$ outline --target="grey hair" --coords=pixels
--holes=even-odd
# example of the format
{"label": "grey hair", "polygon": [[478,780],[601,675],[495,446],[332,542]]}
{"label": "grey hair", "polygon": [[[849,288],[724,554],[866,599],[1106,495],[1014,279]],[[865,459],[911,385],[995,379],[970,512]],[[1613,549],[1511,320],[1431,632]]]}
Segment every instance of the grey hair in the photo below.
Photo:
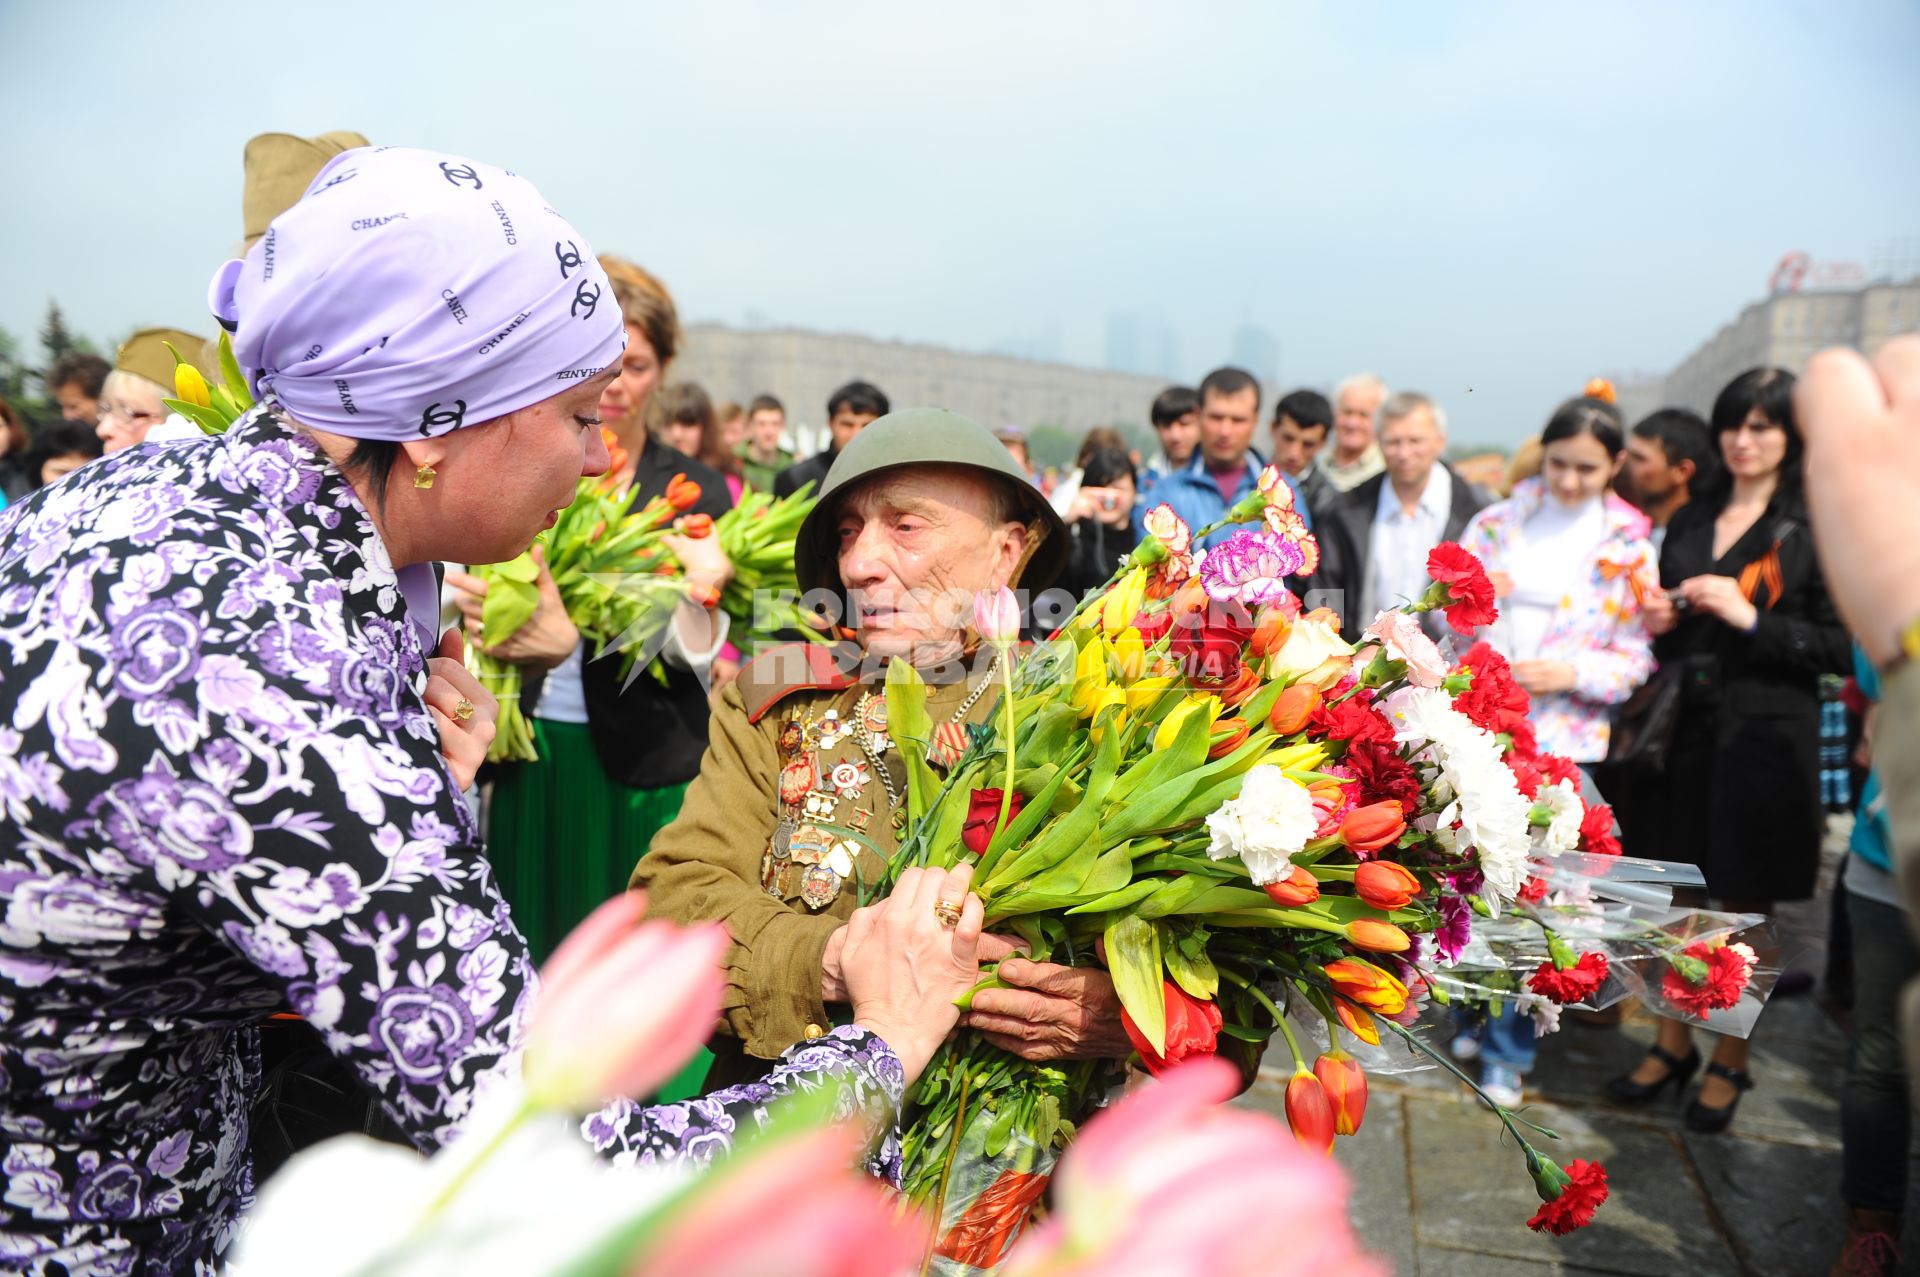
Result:
{"label": "grey hair", "polygon": [[1383,399],[1389,391],[1384,380],[1377,374],[1370,372],[1361,372],[1346,377],[1336,385],[1333,399],[1336,407],[1347,392],[1354,389],[1371,389],[1379,391]]}
{"label": "grey hair", "polygon": [[1401,420],[1421,408],[1427,409],[1439,433],[1443,436],[1447,433],[1447,420],[1443,409],[1427,395],[1416,391],[1402,391],[1392,395],[1383,402],[1378,411],[1378,427],[1383,433],[1389,422]]}

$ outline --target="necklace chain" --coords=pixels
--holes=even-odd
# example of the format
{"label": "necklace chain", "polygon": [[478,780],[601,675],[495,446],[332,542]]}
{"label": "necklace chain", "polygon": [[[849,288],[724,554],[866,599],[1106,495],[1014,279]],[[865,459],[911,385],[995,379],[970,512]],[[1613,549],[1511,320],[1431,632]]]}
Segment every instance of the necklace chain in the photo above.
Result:
{"label": "necklace chain", "polygon": [[[879,694],[869,690],[854,709],[854,737],[878,774],[888,795],[890,810],[897,808],[901,800],[899,791],[881,751],[877,748],[867,724],[866,709]],[[972,690],[953,714],[945,721],[949,724],[958,723],[977,703],[988,687],[992,685],[1003,655],[997,653],[994,662],[978,686]],[[927,757],[929,763],[933,763],[932,750],[934,742],[929,742]]]}

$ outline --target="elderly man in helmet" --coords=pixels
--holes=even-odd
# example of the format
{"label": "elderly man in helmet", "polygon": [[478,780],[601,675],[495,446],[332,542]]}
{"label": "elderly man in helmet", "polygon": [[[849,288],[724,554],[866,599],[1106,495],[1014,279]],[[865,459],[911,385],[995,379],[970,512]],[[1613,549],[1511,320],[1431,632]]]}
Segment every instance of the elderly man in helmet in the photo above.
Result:
{"label": "elderly man in helmet", "polygon": [[[957,756],[966,724],[985,721],[995,705],[992,657],[967,631],[972,593],[1009,585],[1035,594],[1051,583],[1065,559],[1069,536],[1056,515],[989,430],[951,413],[919,408],[875,420],[842,450],[797,538],[796,564],[803,589],[828,589],[848,600],[845,618],[858,643],[777,647],[748,663],[713,715],[710,746],[678,818],[658,835],[631,880],[651,893],[654,913],[684,921],[723,920],[735,941],[727,959],[728,990],[709,1088],[755,1077],[796,1040],[819,1035],[846,1015],[838,959],[845,920],[857,905],[861,884],[879,880],[905,826],[906,768],[887,729],[882,678],[886,661],[909,660],[929,683],[927,709],[937,727],[928,759],[939,773]],[[1101,971],[1009,959],[999,969],[1010,989],[982,991],[962,1022],[1028,1059],[1119,1058],[1129,1051],[1110,979]],[[1011,948],[988,937],[981,957],[999,957]]]}

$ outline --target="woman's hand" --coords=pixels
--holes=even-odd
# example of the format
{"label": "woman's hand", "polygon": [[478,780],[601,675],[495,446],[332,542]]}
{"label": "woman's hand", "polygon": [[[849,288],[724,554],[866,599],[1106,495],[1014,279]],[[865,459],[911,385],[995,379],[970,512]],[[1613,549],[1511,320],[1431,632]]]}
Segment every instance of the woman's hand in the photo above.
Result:
{"label": "woman's hand", "polygon": [[1642,606],[1642,621],[1649,634],[1656,637],[1671,633],[1678,624],[1679,615],[1666,590],[1656,590],[1649,593]]}
{"label": "woman's hand", "polygon": [[1083,487],[1076,493],[1066,520],[1070,524],[1090,517],[1110,527],[1124,527],[1130,522],[1132,511],[1131,502],[1115,489],[1097,487]]}
{"label": "woman's hand", "polygon": [[1758,611],[1741,591],[1737,582],[1731,576],[1703,575],[1691,578],[1681,583],[1679,591],[1692,608],[1713,615],[1732,628],[1749,633],[1757,623]]}
{"label": "woman's hand", "polygon": [[[442,754],[462,791],[470,787],[495,736],[498,702],[465,667],[462,640],[458,629],[449,629],[443,636],[437,654],[427,661],[429,675],[424,698],[440,736]],[[472,707],[464,720],[459,712],[463,701]]]}
{"label": "woman's hand", "polygon": [[[564,662],[580,644],[580,633],[569,617],[546,562],[543,547],[535,546],[531,552],[536,571],[535,585],[539,595],[536,610],[526,623],[496,646],[481,649],[491,656],[512,664],[552,669]],[[445,582],[456,591],[455,600],[464,618],[469,639],[478,647],[483,633],[482,611],[488,586],[484,580],[464,572],[448,572]]]}
{"label": "woman's hand", "polygon": [[[884,1039],[901,1061],[910,1087],[959,1019],[957,1003],[980,979],[978,958],[984,912],[981,900],[968,890],[974,867],[966,863],[948,871],[915,868],[903,871],[887,899],[856,911],[828,942],[857,1024]],[[936,914],[936,904],[959,906],[959,924],[948,927]]]}
{"label": "woman's hand", "polygon": [[1503,599],[1511,595],[1514,591],[1514,581],[1510,574],[1502,571],[1489,571],[1487,575],[1494,589],[1496,599]]}
{"label": "woman's hand", "polygon": [[1570,662],[1543,660],[1525,660],[1512,663],[1511,671],[1515,682],[1531,695],[1538,696],[1569,692],[1576,686],[1577,670]]}

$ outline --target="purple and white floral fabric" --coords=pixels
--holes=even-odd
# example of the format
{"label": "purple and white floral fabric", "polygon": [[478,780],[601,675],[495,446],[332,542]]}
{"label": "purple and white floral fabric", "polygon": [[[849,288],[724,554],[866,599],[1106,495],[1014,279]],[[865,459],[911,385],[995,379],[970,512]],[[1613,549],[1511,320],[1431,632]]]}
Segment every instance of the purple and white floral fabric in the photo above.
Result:
{"label": "purple and white floral fabric", "polygon": [[[213,1272],[251,1196],[247,1115],[259,1081],[257,1022],[274,1011],[296,1010],[357,1070],[424,1151],[455,1137],[483,1077],[513,1066],[534,971],[485,860],[473,820],[444,765],[422,696],[426,655],[381,542],[350,486],[301,433],[259,412],[219,439],[143,446],[89,465],[0,514],[0,1219],[0,1270],[48,1275]],[[765,1083],[655,1110],[620,1103],[589,1120],[584,1134],[602,1149],[633,1158],[712,1156],[784,1090],[840,1087],[840,1106],[886,1129],[902,1092],[898,1060],[872,1035],[844,1029],[798,1047]],[[897,1174],[897,1145],[889,1135],[874,1166]]]}

